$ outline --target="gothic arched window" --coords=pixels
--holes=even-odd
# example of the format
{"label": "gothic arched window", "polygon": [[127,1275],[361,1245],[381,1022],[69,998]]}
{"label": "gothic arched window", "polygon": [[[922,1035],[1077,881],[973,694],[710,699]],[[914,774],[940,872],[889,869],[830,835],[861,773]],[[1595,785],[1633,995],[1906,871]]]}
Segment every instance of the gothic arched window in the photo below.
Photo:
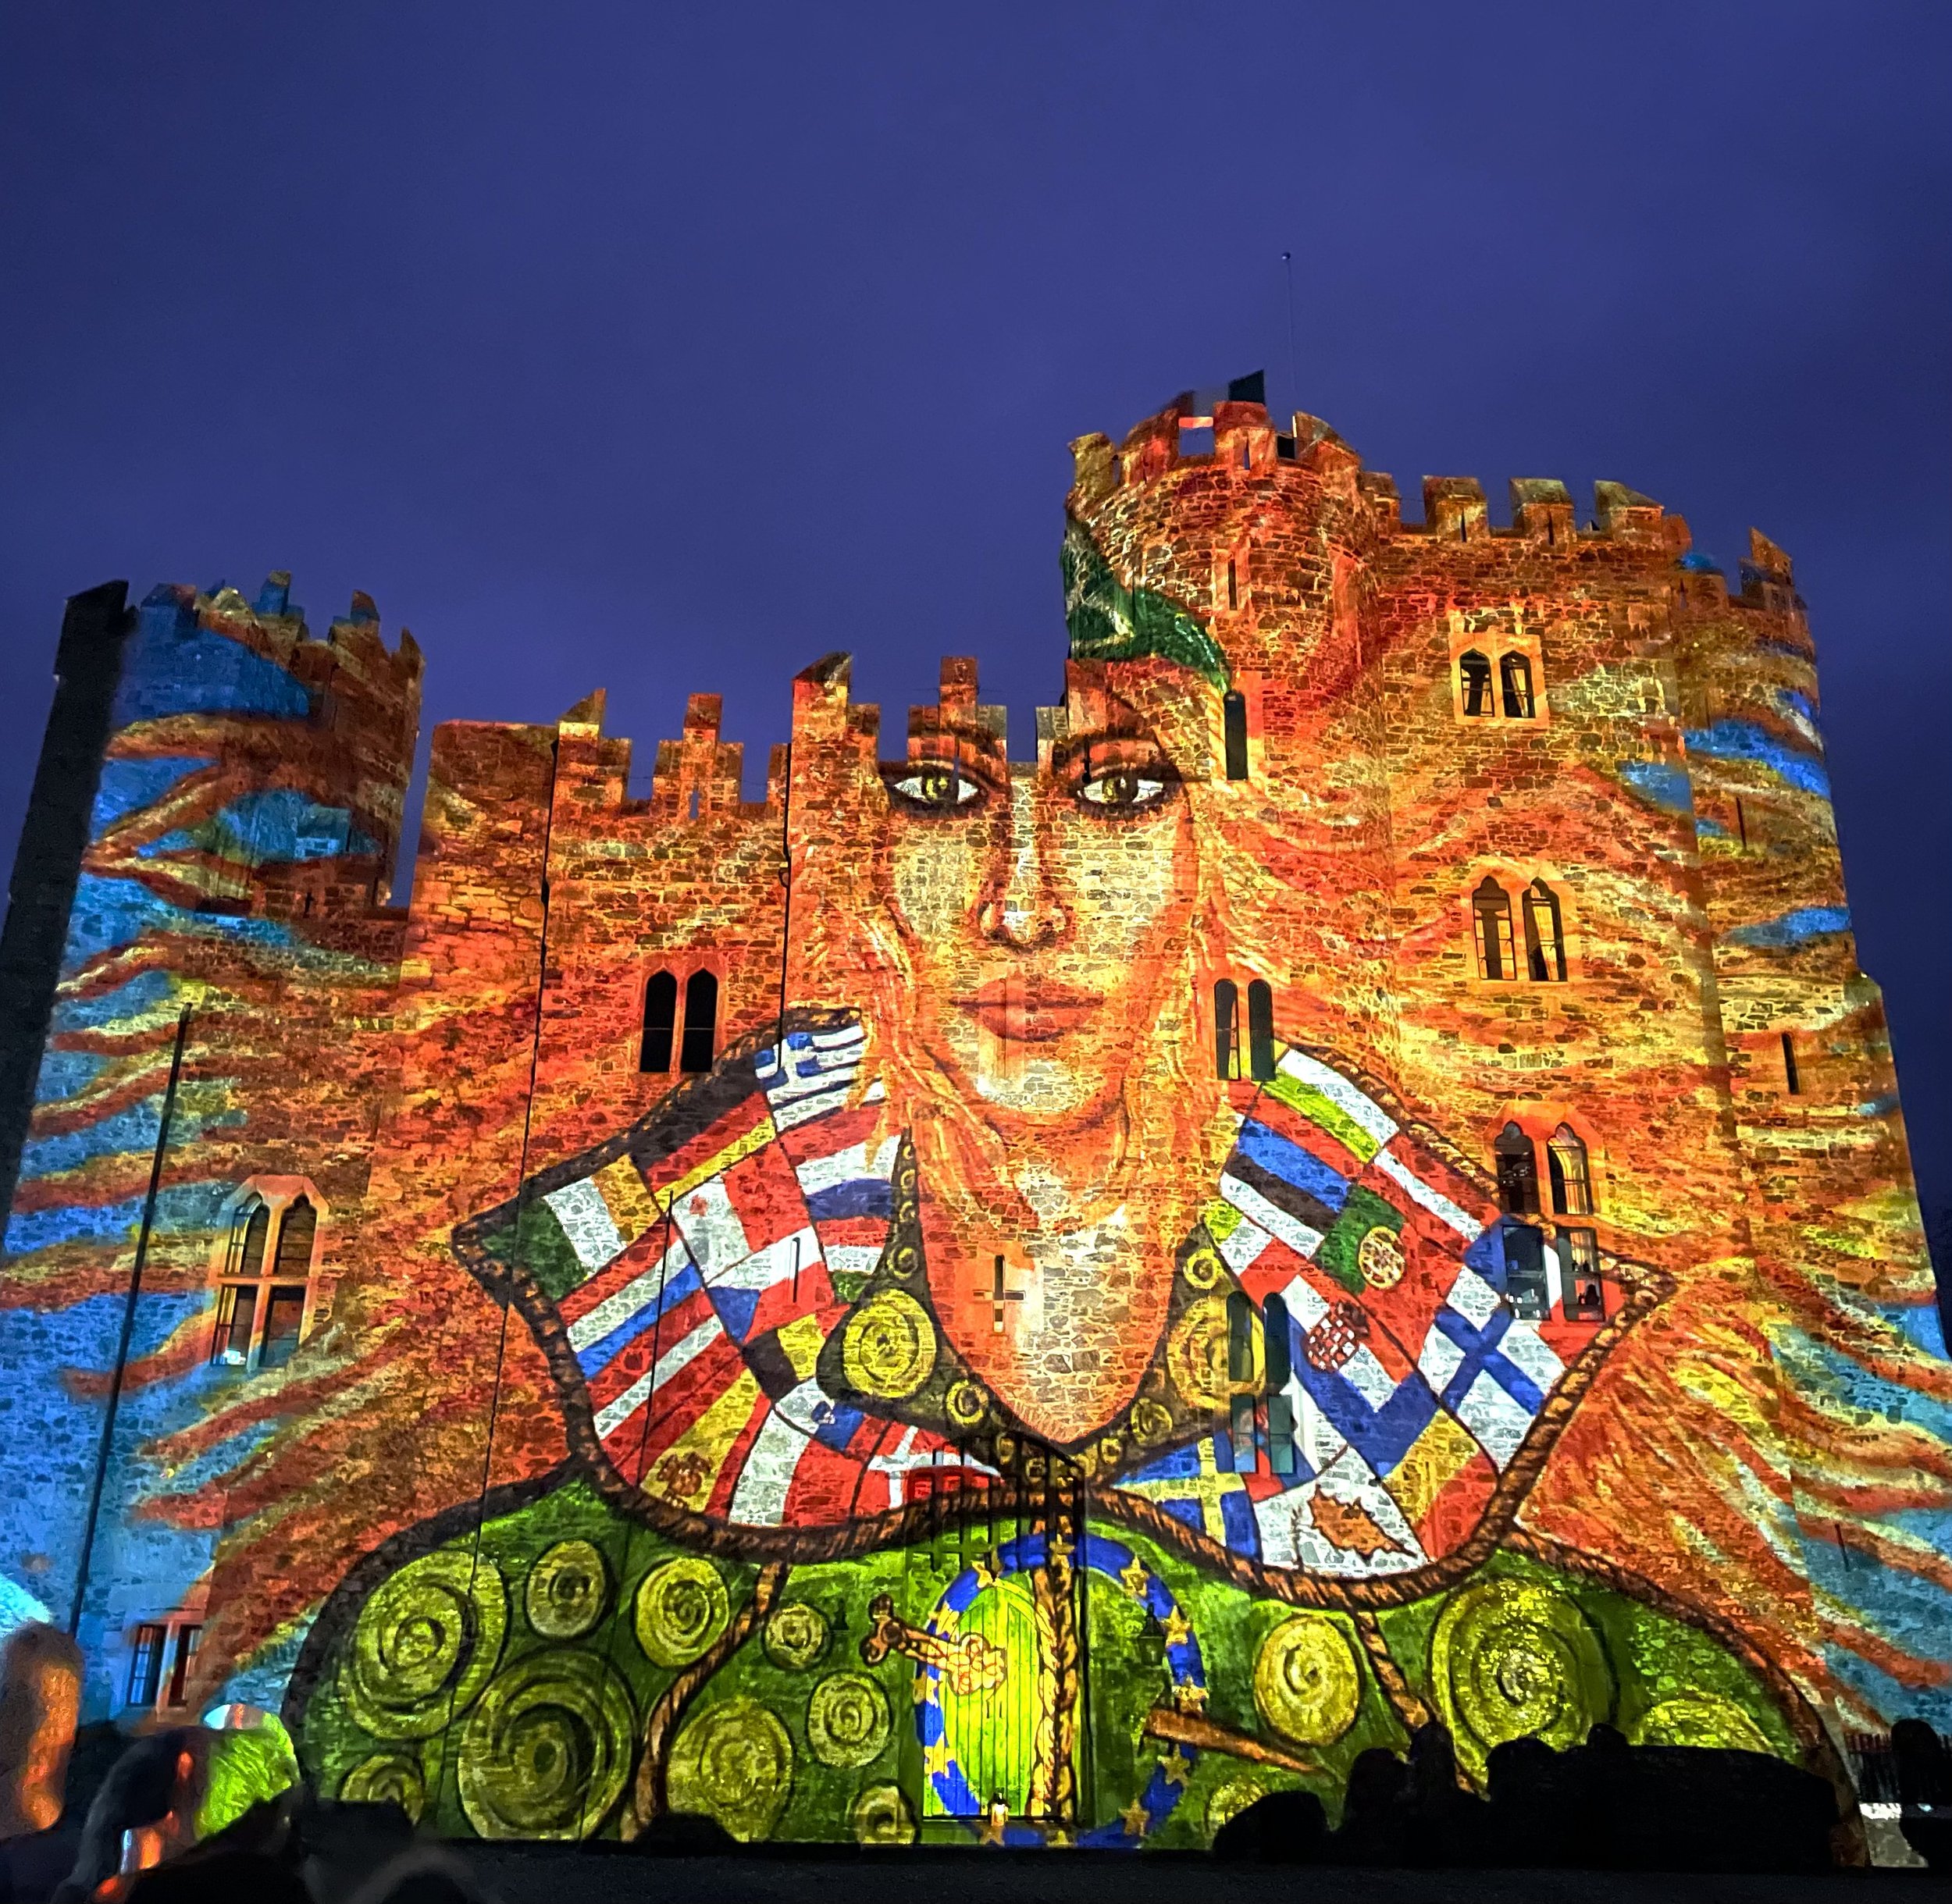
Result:
{"label": "gothic arched window", "polygon": [[1246,707],[1245,696],[1238,690],[1229,690],[1223,697],[1224,767],[1226,778],[1231,781],[1244,781],[1248,778]]}
{"label": "gothic arched window", "polygon": [[639,1069],[642,1073],[662,1073],[669,1072],[676,1029],[679,987],[676,976],[668,970],[654,973],[645,985]]}
{"label": "gothic arched window", "polygon": [[1541,879],[1535,879],[1524,891],[1523,902],[1524,932],[1529,976],[1537,982],[1565,982],[1567,975],[1560,904],[1555,892]]}
{"label": "gothic arched window", "polygon": [[1508,719],[1529,720],[1534,716],[1534,702],[1532,671],[1529,658],[1523,653],[1512,650],[1501,656],[1499,668],[1504,714]]}
{"label": "gothic arched window", "polygon": [[1466,717],[1488,717],[1496,713],[1493,702],[1491,667],[1488,657],[1480,651],[1473,649],[1459,656],[1458,662],[1464,714]]}
{"label": "gothic arched window", "polygon": [[1274,1056],[1271,987],[1263,980],[1254,980],[1248,984],[1247,997],[1250,1061],[1249,1074],[1256,1080],[1272,1081],[1276,1075]]}
{"label": "gothic arched window", "polygon": [[1216,1074],[1223,1080],[1234,1080],[1241,1077],[1239,1032],[1238,988],[1231,980],[1222,979],[1215,983],[1213,995],[1214,1033]]}
{"label": "gothic arched window", "polygon": [[1547,1143],[1547,1158],[1553,1212],[1560,1215],[1591,1215],[1595,1210],[1587,1147],[1571,1127],[1562,1123]]}
{"label": "gothic arched window", "polygon": [[702,970],[693,973],[685,985],[684,1020],[680,1059],[681,1069],[688,1074],[710,1071],[715,1055],[716,1029],[719,983],[713,973]]}
{"label": "gothic arched window", "polygon": [[300,1192],[276,1215],[276,1241],[272,1240],[275,1212],[263,1196],[255,1192],[238,1208],[219,1275],[216,1325],[209,1357],[210,1362],[239,1368],[269,1368],[289,1362],[302,1336],[310,1290],[319,1222],[318,1207],[308,1195]]}
{"label": "gothic arched window", "polygon": [[1500,1208],[1509,1214],[1535,1215],[1540,1212],[1539,1183],[1535,1148],[1532,1139],[1514,1122],[1509,1122],[1495,1141],[1494,1148]]}
{"label": "gothic arched window", "polygon": [[1496,880],[1487,874],[1473,893],[1472,902],[1480,976],[1488,980],[1504,980],[1518,977],[1514,952],[1512,911],[1509,895]]}
{"label": "gothic arched window", "polygon": [[270,1211],[262,1198],[254,1197],[239,1208],[233,1217],[226,1267],[226,1275],[253,1278],[261,1274],[269,1239]]}

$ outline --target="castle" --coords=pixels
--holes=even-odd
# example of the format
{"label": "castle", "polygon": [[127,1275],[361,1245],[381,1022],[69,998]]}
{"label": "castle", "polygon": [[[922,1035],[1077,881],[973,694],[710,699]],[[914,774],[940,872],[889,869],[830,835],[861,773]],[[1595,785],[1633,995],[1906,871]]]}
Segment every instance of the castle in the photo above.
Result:
{"label": "castle", "polygon": [[1472,1778],[1505,1738],[1571,1744],[1603,1720],[1638,1740],[1767,1749],[1848,1781],[1847,1735],[1950,1712],[1947,1376],[1877,987],[1858,969],[1818,734],[1815,652],[1787,556],[1758,533],[1733,588],[1676,515],[1612,482],[1584,525],[1561,483],[1516,480],[1505,528],[1473,479],[1426,479],[1420,522],[1324,422],[1270,418],[1255,381],[1077,444],[1063,556],[1068,655],[1034,735],[1012,735],[964,659],[892,737],[833,655],[802,671],[760,802],[701,693],[639,801],[598,691],[550,724],[439,728],[408,906],[388,906],[418,727],[422,657],[362,596],[317,640],[277,575],[258,594],[161,587],[131,613],[119,583],[74,598],[0,956],[0,1169],[11,1197],[0,1295],[3,1609],[79,1622],[97,1716],[250,1703],[281,1713],[326,1790],[395,1799],[444,1832],[632,1838],[664,1810],[709,1812],[743,1839],[967,1837],[1001,1794],[1011,1842],[1196,1845],[1261,1791],[1307,1782],[1334,1799],[1355,1753],[1441,1717]]}

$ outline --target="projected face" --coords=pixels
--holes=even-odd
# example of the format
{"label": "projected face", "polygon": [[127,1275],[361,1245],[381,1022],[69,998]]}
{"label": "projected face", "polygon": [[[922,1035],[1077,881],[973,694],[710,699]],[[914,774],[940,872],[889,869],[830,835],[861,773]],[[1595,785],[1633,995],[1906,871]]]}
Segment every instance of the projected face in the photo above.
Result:
{"label": "projected face", "polygon": [[1038,767],[1012,767],[986,730],[950,725],[921,742],[920,756],[884,770],[892,818],[891,906],[907,946],[914,986],[910,1034],[982,1104],[999,1129],[1050,1121],[1075,1128],[1107,1114],[1149,1048],[1166,974],[1177,970],[1193,908],[1192,841],[1185,792],[1157,736],[1128,708],[1113,699],[1100,704],[1098,723],[1060,742]]}

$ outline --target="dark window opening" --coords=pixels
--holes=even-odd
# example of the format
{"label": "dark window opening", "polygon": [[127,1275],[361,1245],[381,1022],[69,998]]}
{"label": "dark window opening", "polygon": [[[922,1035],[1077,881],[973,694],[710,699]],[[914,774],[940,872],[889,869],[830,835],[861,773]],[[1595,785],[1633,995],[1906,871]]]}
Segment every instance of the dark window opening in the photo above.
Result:
{"label": "dark window opening", "polygon": [[1792,1034],[1786,1031],[1779,1034],[1786,1091],[1790,1094],[1801,1094],[1800,1072]]}
{"label": "dark window opening", "polygon": [[1248,778],[1247,717],[1245,696],[1238,690],[1230,690],[1224,696],[1223,704],[1225,775],[1229,781],[1243,781]]}
{"label": "dark window opening", "polygon": [[1462,692],[1463,712],[1466,717],[1491,716],[1495,712],[1493,703],[1491,671],[1489,659],[1483,652],[1473,649],[1460,655],[1458,664]]}
{"label": "dark window opening", "polygon": [[1266,1403],[1267,1442],[1270,1472],[1277,1475],[1292,1475],[1298,1471],[1294,1427],[1293,1404],[1285,1394],[1270,1395]]}
{"label": "dark window opening", "polygon": [[270,1212],[262,1199],[255,1199],[233,1217],[226,1273],[252,1278],[261,1274],[269,1239]]}
{"label": "dark window opening", "polygon": [[1587,1147],[1570,1127],[1562,1123],[1548,1141],[1547,1157],[1553,1211],[1557,1215],[1589,1215],[1594,1213],[1594,1205]]}
{"label": "dark window opening", "polygon": [[1498,980],[1517,977],[1509,896],[1494,879],[1487,875],[1474,891],[1472,902],[1480,976],[1484,979]]}
{"label": "dark window opening", "polygon": [[1254,1315],[1252,1303],[1245,1294],[1236,1290],[1227,1298],[1228,1374],[1231,1383],[1251,1383],[1254,1376],[1253,1336]]}
{"label": "dark window opening", "polygon": [[1255,1397],[1250,1393],[1237,1393],[1230,1399],[1229,1428],[1232,1468],[1234,1472],[1249,1473],[1255,1472],[1256,1460],[1255,1418],[1256,1407]]}
{"label": "dark window opening", "polygon": [[1248,986],[1248,1013],[1251,1077],[1257,1081],[1272,1081],[1276,1077],[1274,1055],[1271,987],[1265,981],[1256,979]]}
{"label": "dark window opening", "polygon": [[686,984],[684,1020],[680,1058],[681,1069],[690,1074],[710,1071],[714,1058],[718,990],[717,977],[707,970],[694,972]]}
{"label": "dark window opening", "polygon": [[1215,984],[1213,998],[1216,1075],[1223,1080],[1236,1080],[1241,1077],[1238,1028],[1238,988],[1231,980],[1222,979]]}
{"label": "dark window opening", "polygon": [[1745,852],[1748,849],[1749,842],[1745,813],[1742,801],[1738,797],[1734,803],[1738,837],[1740,849]]}
{"label": "dark window opening", "polygon": [[166,1703],[171,1708],[183,1706],[189,1669],[201,1640],[201,1625],[185,1625],[176,1628],[172,1667]]}
{"label": "dark window opening", "polygon": [[290,1361],[299,1343],[307,1291],[303,1286],[274,1286],[269,1290],[258,1361],[261,1368],[281,1366]]}
{"label": "dark window opening", "polygon": [[1604,1289],[1596,1233],[1589,1228],[1561,1229],[1557,1240],[1562,1272],[1564,1315],[1568,1321],[1597,1322],[1605,1321]]}
{"label": "dark window opening", "polygon": [[1275,439],[1276,455],[1278,461],[1295,461],[1297,457],[1297,439],[1292,435],[1277,433]]}
{"label": "dark window opening", "polygon": [[1521,1320],[1544,1321],[1550,1317],[1550,1293],[1544,1256],[1544,1240],[1540,1230],[1528,1223],[1508,1222],[1501,1226],[1506,1272],[1506,1299],[1514,1316]]}
{"label": "dark window opening", "polygon": [[679,987],[675,974],[663,970],[651,976],[645,988],[639,1071],[664,1074],[670,1070],[676,1027]]}
{"label": "dark window opening", "polygon": [[1501,657],[1499,669],[1504,715],[1509,719],[1530,720],[1534,714],[1533,678],[1529,658],[1518,652],[1507,652]]}
{"label": "dark window opening", "polygon": [[279,1276],[309,1278],[317,1226],[317,1212],[309,1200],[301,1195],[287,1209],[283,1215],[272,1273]]}
{"label": "dark window opening", "polygon": [[211,1363],[242,1368],[248,1363],[253,1330],[258,1293],[255,1287],[244,1284],[224,1284],[219,1289],[217,1319],[210,1358]]}
{"label": "dark window opening", "polygon": [[695,820],[699,817],[700,802],[699,790],[695,787],[689,792],[688,804],[688,818]]}
{"label": "dark window opening", "polygon": [[1227,605],[1230,610],[1237,610],[1239,606],[1239,592],[1237,561],[1231,557],[1227,564]]}
{"label": "dark window opening", "polygon": [[1284,1299],[1278,1295],[1269,1295],[1263,1306],[1264,1367],[1263,1388],[1270,1397],[1279,1395],[1288,1385],[1292,1376],[1290,1318]]}
{"label": "dark window opening", "polygon": [[1560,905],[1555,892],[1541,880],[1534,880],[1523,893],[1523,909],[1528,970],[1530,978],[1536,982],[1565,982],[1567,976]]}
{"label": "dark window opening", "polygon": [[127,1703],[133,1706],[153,1707],[159,1695],[165,1660],[166,1630],[162,1624],[142,1624],[137,1627],[133,1646],[126,1692]]}
{"label": "dark window opening", "polygon": [[1500,1207],[1509,1214],[1536,1215],[1540,1212],[1539,1183],[1535,1148],[1531,1138],[1514,1122],[1509,1122],[1494,1143],[1495,1167]]}
{"label": "dark window opening", "polygon": [[1243,442],[1240,450],[1240,466],[1244,470],[1251,470],[1252,467],[1251,443]]}

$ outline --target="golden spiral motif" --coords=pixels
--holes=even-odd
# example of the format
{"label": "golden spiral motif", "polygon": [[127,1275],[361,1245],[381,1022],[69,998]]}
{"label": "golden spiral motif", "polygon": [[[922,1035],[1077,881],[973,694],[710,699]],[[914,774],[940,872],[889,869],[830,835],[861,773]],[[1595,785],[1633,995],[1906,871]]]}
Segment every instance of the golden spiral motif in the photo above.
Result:
{"label": "golden spiral motif", "polygon": [[794,1753],[790,1737],[778,1717],[753,1699],[738,1696],[700,1711],[677,1736],[667,1771],[667,1795],[671,1810],[711,1815],[740,1842],[753,1842],[770,1836],[791,1795]]}
{"label": "golden spiral motif", "polygon": [[773,1664],[785,1671],[802,1671],[813,1666],[825,1652],[829,1640],[828,1621],[817,1608],[803,1601],[793,1601],[778,1605],[766,1620],[762,1633],[763,1649]]}
{"label": "golden spiral motif", "polygon": [[508,1623],[507,1593],[499,1570],[491,1558],[444,1549],[415,1559],[383,1582],[362,1607],[340,1674],[340,1687],[353,1718],[375,1738],[393,1740],[429,1737],[472,1704],[490,1678],[500,1654]]}
{"label": "golden spiral motif", "polygon": [[1302,1613],[1284,1621],[1269,1633],[1259,1648],[1254,1667],[1253,1685],[1256,1706],[1266,1724],[1297,1744],[1331,1746],[1347,1732],[1356,1717],[1362,1697],[1362,1672],[1350,1642],[1333,1618],[1322,1613]]}
{"label": "golden spiral motif", "polygon": [[1216,1295],[1202,1297],[1188,1306],[1174,1328],[1167,1345],[1167,1368],[1176,1389],[1188,1406],[1202,1411],[1224,1405],[1229,1394],[1227,1315],[1225,1298]]}
{"label": "golden spiral motif", "polygon": [[1670,1696],[1652,1706],[1628,1731],[1631,1744],[1702,1747],[1769,1753],[1775,1749],[1755,1720],[1733,1702],[1714,1693],[1690,1692]]}
{"label": "golden spiral motif", "polygon": [[1172,1431],[1171,1412],[1161,1403],[1149,1397],[1142,1397],[1133,1403],[1129,1418],[1132,1433],[1139,1442],[1150,1445],[1166,1439]]}
{"label": "golden spiral motif", "polygon": [[964,1428],[974,1427],[983,1419],[987,1408],[981,1390],[974,1382],[964,1378],[958,1379],[949,1386],[945,1399],[945,1408],[951,1420]]}
{"label": "golden spiral motif", "polygon": [[1405,1255],[1398,1237],[1385,1226],[1377,1226],[1366,1231],[1358,1246],[1357,1261],[1359,1272],[1370,1286],[1383,1290],[1391,1287],[1402,1279],[1405,1267]]}
{"label": "golden spiral motif", "polygon": [[891,1718],[888,1699],[881,1685],[874,1679],[860,1673],[836,1672],[823,1679],[814,1689],[807,1714],[807,1734],[815,1756],[825,1764],[844,1770],[870,1763],[885,1748],[890,1735]]}
{"label": "golden spiral motif", "polygon": [[852,1810],[851,1820],[857,1842],[864,1845],[904,1845],[914,1843],[917,1832],[913,1810],[907,1797],[896,1785],[878,1784],[864,1787]]}
{"label": "golden spiral motif", "polygon": [[1226,1276],[1225,1265],[1216,1251],[1203,1245],[1190,1251],[1181,1264],[1181,1274],[1191,1287],[1199,1290],[1210,1290],[1218,1287]]}
{"label": "golden spiral motif", "polygon": [[1205,1813],[1206,1824],[1209,1839],[1234,1817],[1266,1794],[1266,1787],[1253,1778],[1238,1778],[1216,1786],[1208,1799]]}
{"label": "golden spiral motif", "polygon": [[901,1400],[914,1393],[925,1382],[935,1364],[936,1349],[934,1329],[926,1312],[914,1297],[900,1290],[885,1290],[869,1300],[846,1323],[842,1343],[842,1368],[847,1381],[859,1392],[885,1400]]}
{"label": "golden spiral motif", "polygon": [[919,1265],[920,1258],[916,1248],[911,1243],[897,1245],[889,1251],[885,1260],[889,1269],[894,1276],[906,1279],[914,1276]]}
{"label": "golden spiral motif", "polygon": [[395,1803],[416,1824],[419,1820],[426,1800],[422,1767],[413,1760],[399,1754],[376,1754],[354,1764],[341,1781],[337,1795],[340,1801],[351,1803]]}
{"label": "golden spiral motif", "polygon": [[723,1579],[711,1561],[699,1555],[682,1555],[653,1570],[640,1585],[635,1603],[634,1624],[637,1639],[646,1656],[657,1665],[675,1668],[688,1665],[704,1654],[729,1622],[729,1600]]}
{"label": "golden spiral motif", "polygon": [[486,1838],[574,1839],[593,1835],[621,1793],[630,1767],[636,1730],[632,1702],[622,1678],[597,1653],[565,1647],[529,1654],[497,1674],[471,1714],[461,1739],[458,1780],[462,1809],[477,1833]]}
{"label": "golden spiral motif", "polygon": [[1494,1746],[1530,1735],[1560,1750],[1583,1741],[1592,1724],[1606,1719],[1613,1705],[1613,1680],[1600,1636],[1577,1603],[1562,1592],[1533,1580],[1501,1578],[1480,1580],[1448,1596],[1431,1635],[1431,1684],[1457,1743],[1460,1761],[1474,1778],[1481,1780],[1485,1758]]}
{"label": "golden spiral motif", "polygon": [[540,1636],[552,1639],[572,1639],[591,1631],[603,1615],[609,1596],[608,1574],[599,1549],[585,1539],[569,1539],[548,1548],[532,1568],[525,1585],[524,1604],[529,1625]]}

